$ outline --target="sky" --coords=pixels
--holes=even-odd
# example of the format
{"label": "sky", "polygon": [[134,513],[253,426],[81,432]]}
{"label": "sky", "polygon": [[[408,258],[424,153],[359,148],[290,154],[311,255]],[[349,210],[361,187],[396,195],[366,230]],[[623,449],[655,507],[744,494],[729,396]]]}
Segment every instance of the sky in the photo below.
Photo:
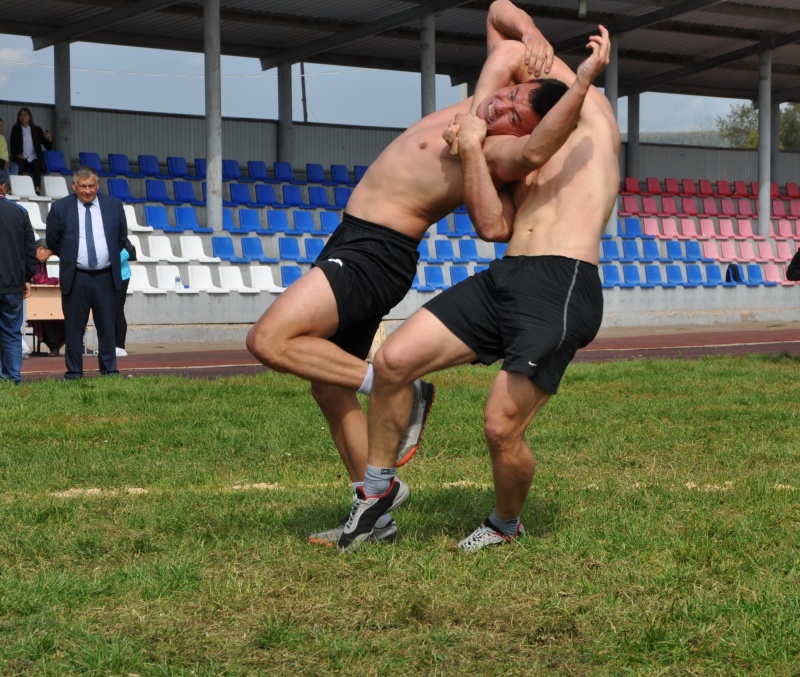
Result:
{"label": "sky", "polygon": [[[71,46],[72,106],[197,115],[204,115],[203,54],[73,42]],[[412,73],[305,64],[307,120],[311,122],[404,128],[420,118],[420,75]],[[50,104],[54,103],[53,72],[53,47],[34,52],[29,37],[0,34],[0,96],[4,100],[32,104]],[[277,70],[261,71],[259,60],[222,56],[222,114],[226,117],[277,119]],[[726,116],[738,100],[658,94],[653,93],[640,96],[641,132],[690,131],[714,128],[715,118]],[[463,97],[463,87],[451,87],[448,76],[436,76],[436,108],[452,104]],[[293,120],[304,120],[299,64],[293,67]],[[619,101],[618,114],[621,131],[627,131],[627,98]]]}

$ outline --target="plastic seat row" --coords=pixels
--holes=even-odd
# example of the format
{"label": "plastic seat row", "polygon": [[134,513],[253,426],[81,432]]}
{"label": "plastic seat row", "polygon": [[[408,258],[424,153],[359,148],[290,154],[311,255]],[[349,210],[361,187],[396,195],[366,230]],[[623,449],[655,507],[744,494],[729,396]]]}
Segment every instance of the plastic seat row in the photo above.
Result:
{"label": "plastic seat row", "polygon": [[[655,217],[645,217],[640,221],[638,217],[628,217],[618,219],[617,236],[624,239],[633,238],[657,239],[703,240],[708,239],[763,240],[767,238],[754,233],[752,220],[748,219],[718,219],[719,232],[711,219],[702,219],[696,224],[693,219],[680,219],[679,222],[672,218],[659,219]],[[793,240],[800,241],[800,221],[794,224],[788,219],[779,219],[775,221],[770,220],[770,238],[774,240]]]}
{"label": "plastic seat row", "polygon": [[[620,195],[659,195],[713,197],[723,198],[728,197],[758,198],[759,182],[755,181],[748,183],[744,181],[736,181],[718,180],[714,182],[708,179],[682,179],[679,183],[676,178],[665,178],[662,185],[661,179],[654,177],[646,177],[643,188],[639,179],[635,177],[625,177],[623,186],[620,190]],[[800,198],[800,188],[796,182],[786,182],[784,197],[789,198]],[[782,198],[778,182],[770,182],[770,196],[773,200]]]}
{"label": "plastic seat row", "polygon": [[785,280],[785,268],[772,263],[765,265],[763,271],[759,264],[751,263],[744,266],[734,263],[730,265],[739,272],[734,276],[739,280],[729,279],[727,274],[723,275],[721,267],[717,264],[706,264],[703,268],[698,264],[689,264],[685,266],[685,278],[683,267],[677,264],[664,265],[664,277],[661,268],[658,264],[648,264],[644,266],[644,279],[641,278],[639,267],[633,264],[622,264],[622,275],[617,264],[602,264],[602,288],[653,288],[657,287],[670,288],[683,287],[687,288],[708,287],[734,287],[741,284],[751,287],[765,286],[770,287],[779,286],[792,286],[797,283]]}
{"label": "plastic seat row", "polygon": [[[327,186],[355,186],[368,168],[362,165],[354,166],[352,178],[348,166],[341,164],[332,164],[330,168],[331,179],[327,179],[323,166],[318,163],[306,163],[306,179],[297,178],[290,163],[277,161],[273,163],[271,176],[264,161],[247,161],[247,176],[243,175],[238,160],[222,160],[222,177],[224,181],[306,184],[318,183]],[[155,154],[138,154],[138,172],[133,170],[127,154],[113,153],[108,154],[108,171],[104,170],[100,154],[92,152],[79,152],[79,164],[92,167],[100,176],[113,177],[174,179],[201,180],[206,177],[207,164],[204,158],[194,158],[195,174],[190,173],[186,159],[178,156],[166,157],[166,171],[162,171],[160,161]],[[73,175],[73,168],[67,163],[62,151],[45,151],[44,156],[47,172],[52,174]]]}
{"label": "plastic seat row", "polygon": [[[702,199],[699,205],[694,197],[677,198],[670,196],[662,196],[659,204],[654,196],[623,196],[619,216],[632,215],[670,217],[755,218],[758,214],[758,201],[747,198],[723,198],[718,201],[714,198],[707,197]],[[771,203],[771,217],[776,218],[800,219],[800,199],[790,199],[787,212],[786,203],[781,199],[773,199]]]}
{"label": "plastic seat row", "polygon": [[127,293],[141,292],[145,294],[166,294],[171,291],[181,294],[196,294],[200,291],[215,294],[228,294],[235,292],[246,294],[257,294],[263,291],[278,293],[284,291],[285,286],[276,285],[271,269],[267,266],[254,266],[249,268],[250,285],[245,285],[240,267],[234,266],[227,266],[216,268],[219,285],[214,285],[211,268],[197,264],[188,266],[188,284],[183,283],[178,266],[172,265],[156,265],[156,286],[151,285],[147,268],[136,264],[131,264],[131,278]]}

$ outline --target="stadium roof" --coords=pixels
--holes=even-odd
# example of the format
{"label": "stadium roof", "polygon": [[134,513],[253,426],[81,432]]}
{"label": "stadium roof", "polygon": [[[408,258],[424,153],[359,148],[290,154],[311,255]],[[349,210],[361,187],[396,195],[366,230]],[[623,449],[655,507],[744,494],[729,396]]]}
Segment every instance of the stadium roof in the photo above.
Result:
{"label": "stadium roof", "polygon": [[[601,22],[618,38],[618,96],[649,91],[746,99],[758,99],[759,51],[771,49],[773,102],[800,101],[800,2],[796,0],[540,0],[515,3],[530,14],[562,58],[575,68],[583,56],[587,35]],[[485,18],[488,1],[436,0],[220,0],[221,54],[259,58],[264,68],[300,61],[416,72],[420,70],[420,18],[433,10],[436,14],[436,70],[458,83],[473,78],[485,57]],[[0,28],[1,32],[30,36],[37,50],[65,40],[199,52],[204,52],[203,0],[3,0],[0,4]]]}

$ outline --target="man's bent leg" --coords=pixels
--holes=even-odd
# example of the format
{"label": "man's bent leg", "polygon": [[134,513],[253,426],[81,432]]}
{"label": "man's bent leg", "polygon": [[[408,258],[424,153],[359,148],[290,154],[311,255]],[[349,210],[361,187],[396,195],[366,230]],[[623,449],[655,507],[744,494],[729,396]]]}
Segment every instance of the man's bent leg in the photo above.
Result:
{"label": "man's bent leg", "polygon": [[352,482],[362,482],[366,468],[367,456],[367,419],[355,392],[350,389],[312,382],[312,394],[327,421],[331,435]]}
{"label": "man's bent leg", "polygon": [[366,362],[346,352],[328,340],[338,330],[339,318],[336,302],[329,283],[323,272],[317,268],[313,268],[282,293],[251,329],[247,337],[247,349],[262,363],[276,371],[291,373],[311,381],[345,387],[355,391],[360,387],[367,373],[368,366]]}

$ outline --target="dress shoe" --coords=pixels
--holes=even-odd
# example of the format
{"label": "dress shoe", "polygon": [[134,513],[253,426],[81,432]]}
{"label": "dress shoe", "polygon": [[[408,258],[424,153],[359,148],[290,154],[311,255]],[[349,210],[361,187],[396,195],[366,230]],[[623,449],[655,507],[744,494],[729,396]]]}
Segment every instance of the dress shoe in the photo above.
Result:
{"label": "dress shoe", "polygon": [[59,349],[54,349],[56,350],[52,350],[46,355],[49,357],[58,357],[60,354]]}

